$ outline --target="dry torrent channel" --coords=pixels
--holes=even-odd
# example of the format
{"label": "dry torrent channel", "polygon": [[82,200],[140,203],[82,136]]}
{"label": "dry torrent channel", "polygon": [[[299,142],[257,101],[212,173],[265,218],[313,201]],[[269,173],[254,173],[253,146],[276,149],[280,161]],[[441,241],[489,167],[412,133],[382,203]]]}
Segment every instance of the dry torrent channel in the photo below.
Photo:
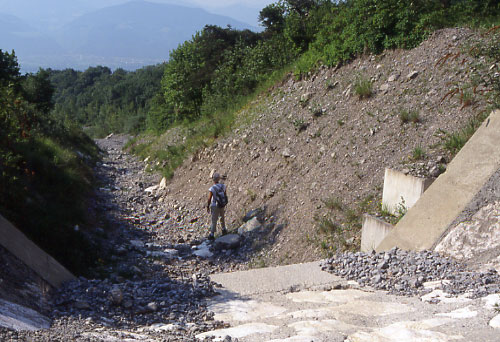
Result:
{"label": "dry torrent channel", "polygon": [[121,151],[126,137],[115,136],[97,142],[107,153],[96,171],[102,184],[93,205],[106,213],[107,230],[100,228],[105,235],[112,262],[107,268],[105,277],[94,279],[81,278],[65,286],[52,297],[51,328],[37,331],[16,331],[0,328],[0,341],[250,341],[297,342],[301,341],[398,342],[499,341],[500,323],[500,282],[495,270],[479,273],[467,271],[466,267],[432,252],[408,253],[396,249],[386,253],[376,254],[351,253],[339,255],[329,260],[269,268],[247,269],[252,254],[251,239],[235,232],[212,242],[206,240],[208,219],[180,205],[167,209],[167,195],[158,191],[161,176],[144,171],[144,163]]}

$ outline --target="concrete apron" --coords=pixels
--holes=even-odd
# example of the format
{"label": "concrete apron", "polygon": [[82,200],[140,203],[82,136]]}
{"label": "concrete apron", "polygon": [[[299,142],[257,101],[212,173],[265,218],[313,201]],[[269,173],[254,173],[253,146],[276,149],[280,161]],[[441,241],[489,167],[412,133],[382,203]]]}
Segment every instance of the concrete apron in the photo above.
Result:
{"label": "concrete apron", "polygon": [[197,339],[202,340],[206,337],[214,337],[214,341],[222,341],[228,335],[242,342],[310,342],[329,341],[368,342],[406,342],[491,341],[498,341],[500,330],[494,327],[500,320],[499,314],[495,310],[495,303],[500,303],[500,295],[491,296],[485,299],[451,298],[439,290],[440,282],[425,284],[435,292],[422,298],[393,296],[383,292],[357,288],[356,283],[348,282],[320,270],[319,263],[302,264],[214,275],[210,278],[221,285],[220,292],[209,304],[209,309],[215,313],[215,319],[228,323],[229,328],[198,334]]}

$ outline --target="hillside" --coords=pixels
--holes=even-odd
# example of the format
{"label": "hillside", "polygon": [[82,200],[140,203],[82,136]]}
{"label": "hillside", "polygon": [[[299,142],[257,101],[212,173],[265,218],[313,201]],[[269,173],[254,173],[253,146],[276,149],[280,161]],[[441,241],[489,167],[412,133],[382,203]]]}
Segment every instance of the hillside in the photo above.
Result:
{"label": "hillside", "polygon": [[116,57],[135,59],[146,59],[157,63],[165,60],[172,49],[176,48],[180,43],[188,39],[206,25],[218,25],[223,27],[230,25],[236,28],[249,28],[247,25],[230,18],[211,14],[204,10],[174,5],[153,3],[144,1],[133,1],[125,4],[109,7],[83,15],[59,31],[58,36],[61,44],[67,48],[70,54],[75,54],[87,56]]}
{"label": "hillside", "polygon": [[19,55],[30,55],[34,56],[45,55],[56,55],[62,52],[63,50],[55,40],[37,30],[19,18],[14,16],[0,13],[0,30],[2,34],[0,38],[0,49],[9,51],[14,48]]}
{"label": "hillside", "polygon": [[[237,229],[244,213],[254,208],[264,208],[268,233],[254,244],[264,248],[255,258],[261,265],[299,262],[317,259],[342,249],[357,249],[359,245],[361,216],[365,212],[379,212],[384,169],[388,167],[418,174],[438,176],[452,156],[442,146],[447,133],[457,132],[488,106],[483,98],[472,91],[471,70],[478,62],[467,53],[471,43],[481,38],[478,33],[465,29],[445,29],[437,32],[415,49],[388,51],[378,56],[365,56],[339,68],[323,68],[307,79],[298,81],[291,76],[259,98],[241,112],[237,130],[194,155],[178,169],[165,192],[158,195],[159,205],[172,217],[184,217],[184,222],[196,218],[199,236],[206,235],[208,225],[205,221],[204,204],[210,183],[209,174],[213,170],[226,174],[230,203],[228,215],[231,229]],[[356,93],[355,84],[360,78],[373,81],[371,97],[361,98]],[[177,129],[165,134],[158,142],[158,146],[170,145],[183,138],[182,130]],[[470,92],[472,99],[466,103],[458,95],[450,96],[449,91],[457,88]],[[417,123],[404,122],[404,113],[416,112]],[[169,221],[164,229],[171,229],[180,223]]]}

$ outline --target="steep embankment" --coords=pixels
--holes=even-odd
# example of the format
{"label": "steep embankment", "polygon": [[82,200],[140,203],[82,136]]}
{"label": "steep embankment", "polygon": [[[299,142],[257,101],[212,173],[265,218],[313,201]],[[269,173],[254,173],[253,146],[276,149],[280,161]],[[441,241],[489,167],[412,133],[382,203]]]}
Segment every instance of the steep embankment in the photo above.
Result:
{"label": "steep embankment", "polygon": [[[478,62],[467,53],[471,44],[481,38],[478,34],[466,29],[446,29],[437,32],[415,49],[388,51],[379,56],[365,56],[337,69],[323,68],[307,79],[298,81],[291,76],[262,96],[239,114],[238,129],[208,148],[199,151],[177,171],[161,198],[162,204],[173,216],[182,211],[192,217],[202,217],[211,169],[226,174],[230,200],[228,216],[231,228],[237,228],[241,217],[249,209],[265,206],[268,227],[275,227],[266,238],[271,245],[260,254],[265,263],[285,263],[305,261],[321,257],[337,248],[356,248],[360,239],[359,224],[363,211],[379,211],[384,169],[390,167],[418,174],[437,174],[443,170],[450,157],[441,145],[446,133],[458,131],[472,118],[487,108],[486,101],[473,90],[472,70]],[[362,98],[363,90],[355,87],[364,80],[372,81],[371,95]],[[405,115],[412,112],[416,122],[405,122]],[[336,237],[329,240],[327,232]],[[323,223],[323,233],[317,228]],[[455,96],[449,92],[457,89]]]}

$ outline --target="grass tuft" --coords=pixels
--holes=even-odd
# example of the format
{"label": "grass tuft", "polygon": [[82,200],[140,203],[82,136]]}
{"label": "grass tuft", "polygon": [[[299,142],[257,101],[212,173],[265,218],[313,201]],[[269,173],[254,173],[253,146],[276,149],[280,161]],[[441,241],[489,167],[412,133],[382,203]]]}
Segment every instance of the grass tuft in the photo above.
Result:
{"label": "grass tuft", "polygon": [[373,87],[371,80],[365,77],[361,76],[356,79],[356,80],[354,84],[354,91],[357,96],[361,99],[372,97],[373,92],[372,86]]}
{"label": "grass tuft", "polygon": [[402,109],[399,114],[399,117],[402,125],[408,123],[418,123],[421,121],[420,116],[418,111],[414,110],[410,110]]}

